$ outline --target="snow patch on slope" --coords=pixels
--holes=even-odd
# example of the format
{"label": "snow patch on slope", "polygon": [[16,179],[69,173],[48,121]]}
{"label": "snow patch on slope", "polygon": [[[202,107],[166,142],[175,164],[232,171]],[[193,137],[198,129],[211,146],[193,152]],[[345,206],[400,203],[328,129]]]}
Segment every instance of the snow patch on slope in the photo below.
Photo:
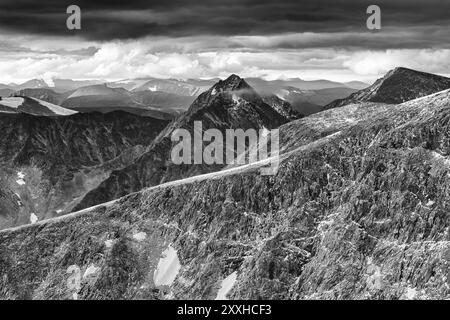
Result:
{"label": "snow patch on slope", "polygon": [[436,160],[441,161],[445,164],[445,165],[450,166],[450,160],[445,157],[442,155],[434,151],[432,151],[432,155]]}
{"label": "snow patch on slope", "polygon": [[39,219],[38,218],[36,214],[32,213],[30,215],[30,223],[33,224],[37,223]]}
{"label": "snow patch on slope", "polygon": [[86,278],[97,273],[97,272],[101,269],[95,266],[96,265],[91,264],[86,270],[83,276],[83,278]]}
{"label": "snow patch on slope", "polygon": [[114,242],[114,240],[109,239],[104,242],[106,247],[109,248],[111,248],[113,246]]}
{"label": "snow patch on slope", "polygon": [[0,101],[0,105],[1,104],[8,107],[17,109],[19,107],[24,103],[24,98],[18,97],[10,97],[8,98],[4,98]]}
{"label": "snow patch on slope", "polygon": [[53,104],[40,100],[36,98],[31,98],[40,104],[56,114],[61,115],[72,115],[78,113],[77,111],[70,110],[57,105]]}
{"label": "snow patch on slope", "polygon": [[417,294],[417,290],[414,288],[412,288],[408,287],[405,295],[406,297],[406,299],[410,300],[415,299]]}
{"label": "snow patch on slope", "polygon": [[25,181],[24,180],[25,174],[21,173],[23,172],[18,172],[17,175],[18,179],[16,181],[17,184],[21,185],[25,185]]}
{"label": "snow patch on slope", "polygon": [[140,242],[144,240],[145,240],[145,239],[147,235],[145,232],[140,232],[138,233],[133,235],[133,238],[138,241]]}
{"label": "snow patch on slope", "polygon": [[178,257],[177,252],[170,244],[167,249],[162,253],[162,257],[159,261],[153,277],[154,283],[157,286],[170,286],[173,282],[178,274],[181,267],[181,265]]}
{"label": "snow patch on slope", "polygon": [[237,279],[237,273],[235,270],[233,273],[228,276],[223,280],[222,279],[221,287],[218,292],[215,300],[228,300],[227,296],[230,291],[234,285]]}

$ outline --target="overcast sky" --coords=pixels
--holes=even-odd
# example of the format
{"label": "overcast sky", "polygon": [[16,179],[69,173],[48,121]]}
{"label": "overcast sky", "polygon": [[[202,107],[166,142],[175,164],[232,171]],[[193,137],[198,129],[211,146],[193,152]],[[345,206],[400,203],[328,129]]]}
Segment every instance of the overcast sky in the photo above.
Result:
{"label": "overcast sky", "polygon": [[[170,0],[110,0],[98,1],[76,0],[0,0],[0,83],[19,82],[33,78],[105,79],[110,80],[150,76],[168,78],[200,78],[225,77],[234,72],[244,77],[257,76],[269,79],[299,77],[305,79],[327,79],[339,81],[361,80],[370,82],[397,65],[445,75],[450,75],[450,0],[390,0],[382,1],[350,0],[279,0],[275,1],[255,0],[202,0],[192,1]],[[70,31],[66,29],[66,7],[71,4],[77,4],[82,9],[82,30]],[[372,32],[366,28],[366,9],[371,3],[381,6],[382,30]]]}

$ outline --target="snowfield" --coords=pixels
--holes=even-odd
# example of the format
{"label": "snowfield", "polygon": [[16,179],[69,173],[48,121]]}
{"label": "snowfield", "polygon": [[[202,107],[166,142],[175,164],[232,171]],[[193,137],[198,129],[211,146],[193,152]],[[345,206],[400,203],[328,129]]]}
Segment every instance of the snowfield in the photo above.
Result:
{"label": "snowfield", "polygon": [[30,98],[32,99],[39,103],[43,106],[48,108],[51,111],[58,115],[70,115],[78,113],[79,112],[75,111],[53,104],[40,100],[36,98]]}
{"label": "snowfield", "polygon": [[170,244],[168,247],[162,254],[163,257],[159,260],[156,270],[154,272],[154,284],[157,286],[170,286],[173,282],[178,274],[181,267],[181,265],[178,257],[177,252]]}
{"label": "snowfield", "polygon": [[24,103],[24,98],[18,97],[13,97],[9,98],[3,98],[0,102],[0,104],[10,108],[12,108],[16,109]]}
{"label": "snowfield", "polygon": [[237,273],[235,270],[233,273],[228,276],[222,281],[221,286],[217,294],[217,296],[215,300],[228,300],[227,296],[230,291],[233,287],[237,279]]}
{"label": "snowfield", "polygon": [[[40,115],[42,111],[40,107],[46,108],[48,111],[48,115],[52,115],[67,116],[72,115],[78,113],[78,112],[53,104],[46,102],[36,98],[26,97],[7,97],[0,100],[0,106],[3,106],[7,108],[7,110],[3,110],[2,113],[13,113],[20,112],[34,114],[34,110]],[[34,103],[38,103],[40,105],[36,108]]]}

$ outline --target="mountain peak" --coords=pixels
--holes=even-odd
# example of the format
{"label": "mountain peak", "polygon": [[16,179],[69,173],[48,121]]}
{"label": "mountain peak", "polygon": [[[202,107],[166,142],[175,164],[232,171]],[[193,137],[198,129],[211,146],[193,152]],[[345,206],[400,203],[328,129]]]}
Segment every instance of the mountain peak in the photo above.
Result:
{"label": "mountain peak", "polygon": [[336,100],[324,107],[324,109],[329,109],[342,106],[353,103],[364,102],[374,102],[390,104],[396,104],[422,97],[450,88],[450,78],[415,70],[402,67],[398,67],[391,70],[383,77],[379,79],[373,84],[367,88],[356,92],[344,99]]}
{"label": "mountain peak", "polygon": [[220,91],[233,91],[245,89],[251,89],[251,88],[244,79],[235,74],[231,74],[227,79],[223,80],[221,80],[213,86],[213,90]]}
{"label": "mountain peak", "polygon": [[436,76],[436,75],[411,69],[403,67],[397,67],[393,69],[388,71],[382,79],[386,79],[390,77],[398,75],[413,76],[419,76],[417,77],[423,76],[427,76],[431,77]]}

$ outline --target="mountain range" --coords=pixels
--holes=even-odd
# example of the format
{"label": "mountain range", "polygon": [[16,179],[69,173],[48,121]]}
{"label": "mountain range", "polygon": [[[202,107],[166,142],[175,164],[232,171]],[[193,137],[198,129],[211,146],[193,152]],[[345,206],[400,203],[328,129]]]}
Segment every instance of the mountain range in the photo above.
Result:
{"label": "mountain range", "polygon": [[[0,85],[0,97],[8,97],[12,95],[29,96],[83,112],[95,110],[103,112],[109,112],[115,110],[124,110],[138,114],[149,112],[153,116],[163,117],[168,119],[186,111],[195,98],[215,84],[219,79],[200,80],[196,79],[179,80],[173,79],[139,78],[108,82],[98,80],[78,81],[63,79],[54,79],[51,84],[39,79],[34,79],[21,84]],[[295,111],[305,116],[322,110],[323,106],[339,98],[344,98],[360,89],[369,86],[362,82],[339,83],[326,80],[307,81],[299,79],[277,80],[270,81],[257,78],[248,78],[246,81],[262,96],[268,96],[275,95],[291,104]]]}
{"label": "mountain range", "polygon": [[[450,151],[450,82],[448,78],[403,68],[396,68],[367,88],[359,89],[308,114],[298,112],[288,100],[290,94],[339,88],[301,88],[291,85],[257,84],[236,75],[217,81],[196,97],[187,109],[170,121],[122,111],[35,115],[20,108],[30,98],[22,96],[7,98],[0,120],[4,134],[0,140],[2,171],[0,189],[0,227],[15,227],[0,231],[0,298],[35,299],[218,299],[449,299],[450,229],[449,203]],[[280,168],[274,176],[262,176],[259,170],[268,164],[263,160],[243,166],[199,165],[176,165],[170,162],[171,134],[178,128],[194,134],[194,121],[202,121],[203,129],[280,129]],[[153,93],[145,78],[139,86],[93,88],[98,92],[133,95],[138,87]],[[77,267],[82,275],[80,291],[67,287],[68,269]],[[33,214],[40,220],[57,217],[23,226],[26,220],[36,219]],[[38,97],[32,102],[44,105]]]}

